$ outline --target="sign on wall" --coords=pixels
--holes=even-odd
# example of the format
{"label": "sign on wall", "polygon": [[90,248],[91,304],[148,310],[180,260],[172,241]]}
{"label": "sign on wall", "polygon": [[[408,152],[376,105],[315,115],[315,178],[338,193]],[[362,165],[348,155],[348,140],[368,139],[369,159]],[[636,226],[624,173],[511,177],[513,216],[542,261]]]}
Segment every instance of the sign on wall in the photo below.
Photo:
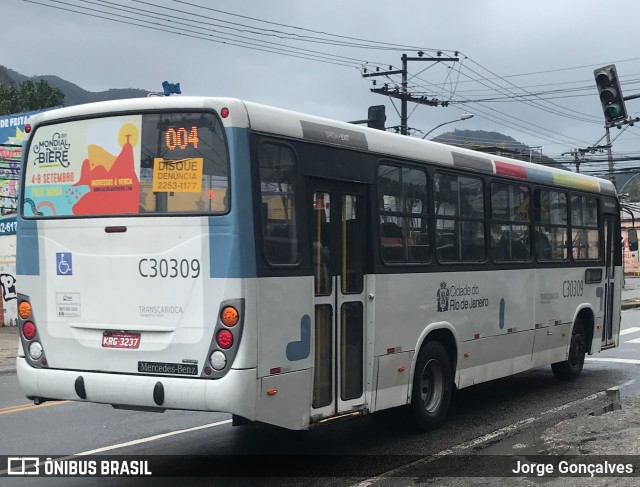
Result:
{"label": "sign on wall", "polygon": [[16,273],[16,219],[14,215],[10,217],[0,217],[0,288],[2,308],[2,322],[0,322],[0,326],[16,326],[18,322],[17,315]]}
{"label": "sign on wall", "polygon": [[45,110],[37,110],[39,111],[24,112],[16,114],[6,115],[0,116],[0,145],[21,145],[24,139],[24,127],[29,117]]}

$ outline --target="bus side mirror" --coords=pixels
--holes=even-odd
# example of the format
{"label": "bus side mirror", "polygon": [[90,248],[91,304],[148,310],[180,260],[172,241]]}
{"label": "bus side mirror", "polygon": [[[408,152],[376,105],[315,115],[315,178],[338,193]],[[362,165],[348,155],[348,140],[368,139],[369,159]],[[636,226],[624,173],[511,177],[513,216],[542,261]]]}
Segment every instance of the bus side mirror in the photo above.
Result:
{"label": "bus side mirror", "polygon": [[629,250],[633,252],[637,251],[638,249],[638,243],[637,232],[635,228],[632,228],[628,230],[628,242]]}

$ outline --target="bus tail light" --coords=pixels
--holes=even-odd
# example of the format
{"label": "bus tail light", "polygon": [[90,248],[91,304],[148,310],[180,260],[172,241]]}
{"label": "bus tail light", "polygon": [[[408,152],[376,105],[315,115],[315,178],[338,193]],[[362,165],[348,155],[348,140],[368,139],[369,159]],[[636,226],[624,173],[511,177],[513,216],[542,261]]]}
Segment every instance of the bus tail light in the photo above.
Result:
{"label": "bus tail light", "polygon": [[209,360],[211,365],[215,370],[219,371],[224,369],[226,365],[227,361],[226,356],[222,351],[216,350],[210,356]]}
{"label": "bus tail light", "polygon": [[18,313],[20,332],[21,345],[24,352],[24,357],[29,364],[33,367],[40,368],[47,367],[48,363],[44,351],[33,310],[28,296],[18,293]]}
{"label": "bus tail light", "polygon": [[233,306],[227,306],[222,309],[221,314],[221,320],[224,325],[228,327],[232,327],[236,325],[239,320],[239,316],[238,312]]}
{"label": "bus tail light", "polygon": [[216,341],[219,347],[225,349],[229,349],[233,344],[233,335],[229,330],[223,329],[218,332],[216,336]]}
{"label": "bus tail light", "polygon": [[30,303],[26,301],[22,301],[19,305],[18,307],[18,311],[20,318],[24,319],[28,319],[30,317],[31,313],[31,307]]}
{"label": "bus tail light", "polygon": [[29,354],[33,360],[38,360],[41,358],[43,350],[42,345],[37,341],[33,341],[29,346]]}
{"label": "bus tail light", "polygon": [[229,299],[221,302],[219,308],[211,342],[209,349],[201,375],[202,378],[219,379],[229,372],[239,350],[239,346],[243,331],[244,319],[244,299]]}
{"label": "bus tail light", "polygon": [[28,322],[25,322],[22,329],[22,333],[25,339],[28,340],[32,340],[36,335],[36,328],[34,323],[30,321],[26,321]]}

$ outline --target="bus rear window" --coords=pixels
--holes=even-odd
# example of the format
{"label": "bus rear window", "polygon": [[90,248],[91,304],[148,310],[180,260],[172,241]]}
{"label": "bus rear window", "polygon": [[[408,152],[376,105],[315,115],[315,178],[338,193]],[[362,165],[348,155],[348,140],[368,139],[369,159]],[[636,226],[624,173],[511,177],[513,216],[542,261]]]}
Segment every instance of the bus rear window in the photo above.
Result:
{"label": "bus rear window", "polygon": [[25,184],[22,199],[22,212],[25,217],[56,217],[155,214],[219,214],[228,212],[229,168],[224,130],[218,118],[211,113],[172,112],[126,115],[77,120],[41,126],[36,129],[30,141],[25,169]]}

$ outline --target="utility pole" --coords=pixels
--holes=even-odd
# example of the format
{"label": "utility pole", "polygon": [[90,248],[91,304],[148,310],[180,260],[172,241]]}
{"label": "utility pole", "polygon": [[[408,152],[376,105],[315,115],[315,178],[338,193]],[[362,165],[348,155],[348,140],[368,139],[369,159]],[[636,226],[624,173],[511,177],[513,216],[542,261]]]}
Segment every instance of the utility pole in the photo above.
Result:
{"label": "utility pole", "polygon": [[408,119],[407,94],[408,95],[407,89],[408,85],[407,72],[407,62],[408,58],[406,54],[403,54],[401,59],[402,61],[402,86],[401,111],[401,115],[400,126],[402,135],[407,135]]}
{"label": "utility pole", "polygon": [[608,165],[609,179],[615,188],[615,176],[611,145],[610,130],[609,124],[605,125],[606,133],[607,156],[608,160]]}
{"label": "utility pole", "polygon": [[[580,148],[574,149],[569,152],[562,153],[561,156],[570,155],[574,156],[574,162],[576,166],[576,172],[580,174],[580,165],[586,161],[585,155],[588,153],[595,154],[596,151],[601,152],[605,149],[608,149],[609,155],[610,172],[610,176],[613,169],[613,163],[611,153],[611,145],[608,141],[607,145],[595,145],[585,148]],[[601,137],[598,142],[599,142],[606,136],[609,142],[609,132],[607,127],[607,130],[605,136]]]}
{"label": "utility pole", "polygon": [[445,58],[441,57],[442,52],[438,52],[438,57],[431,57],[427,58],[423,57],[424,52],[418,51],[418,57],[409,57],[404,53],[401,58],[402,64],[402,69],[398,70],[391,70],[383,72],[379,71],[369,73],[365,73],[361,76],[368,77],[387,76],[397,74],[401,74],[402,78],[400,90],[399,88],[390,89],[386,82],[382,88],[375,88],[376,84],[375,80],[373,81],[374,87],[370,90],[375,93],[380,94],[399,99],[401,100],[400,131],[402,135],[407,135],[408,131],[408,109],[407,105],[409,101],[420,104],[432,106],[448,106],[448,102],[439,100],[435,98],[429,99],[426,96],[416,97],[410,94],[408,90],[408,61],[427,61],[431,62],[452,61],[460,61],[455,52],[456,57]]}

